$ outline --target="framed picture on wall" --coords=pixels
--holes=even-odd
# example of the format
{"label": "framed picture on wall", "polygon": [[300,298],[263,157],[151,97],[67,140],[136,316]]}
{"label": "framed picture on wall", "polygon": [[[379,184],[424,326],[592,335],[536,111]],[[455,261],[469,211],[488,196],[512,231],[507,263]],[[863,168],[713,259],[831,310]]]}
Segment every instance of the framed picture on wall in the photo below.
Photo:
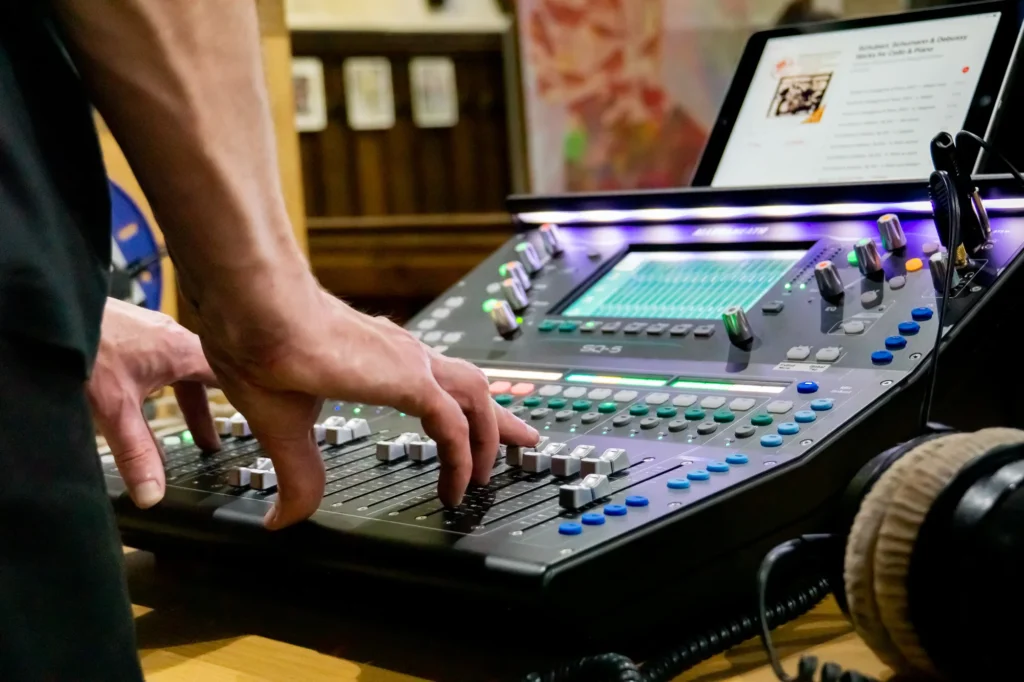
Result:
{"label": "framed picture on wall", "polygon": [[293,88],[295,103],[295,122],[298,132],[317,132],[326,128],[327,122],[326,102],[323,65],[320,59],[308,57],[301,57],[292,59],[292,68]]}
{"label": "framed picture on wall", "polygon": [[380,130],[392,128],[395,124],[395,109],[392,76],[390,60],[385,57],[355,57],[346,59],[343,64],[346,109],[349,126],[354,130]]}

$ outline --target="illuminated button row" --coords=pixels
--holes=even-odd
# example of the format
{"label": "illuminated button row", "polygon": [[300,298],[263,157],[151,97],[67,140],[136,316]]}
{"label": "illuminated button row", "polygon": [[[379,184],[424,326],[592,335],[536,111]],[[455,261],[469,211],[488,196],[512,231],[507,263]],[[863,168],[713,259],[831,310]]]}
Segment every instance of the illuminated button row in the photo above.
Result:
{"label": "illuminated button row", "polygon": [[636,335],[645,334],[651,336],[661,336],[665,334],[676,337],[686,336],[692,332],[695,337],[708,338],[715,333],[715,325],[696,325],[685,323],[672,325],[667,323],[652,323],[632,322],[626,323],[618,321],[602,322],[593,320],[580,323],[576,321],[566,320],[561,321],[549,319],[545,319],[538,324],[537,328],[538,332],[547,333],[556,331],[560,333],[573,333],[577,331],[585,334],[590,333],[614,334],[620,331],[628,335]]}

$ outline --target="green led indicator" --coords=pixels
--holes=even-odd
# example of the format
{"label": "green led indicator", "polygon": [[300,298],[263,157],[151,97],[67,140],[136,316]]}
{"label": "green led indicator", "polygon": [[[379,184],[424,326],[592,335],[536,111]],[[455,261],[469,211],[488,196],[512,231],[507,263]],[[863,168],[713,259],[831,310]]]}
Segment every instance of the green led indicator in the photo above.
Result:
{"label": "green led indicator", "polygon": [[498,299],[491,298],[484,301],[482,305],[483,312],[490,313],[493,308],[499,303]]}
{"label": "green led indicator", "polygon": [[847,260],[849,265],[853,266],[857,266],[858,262],[857,255],[855,251],[850,251],[847,255]]}
{"label": "green led indicator", "polygon": [[361,412],[361,408],[357,407],[353,409],[353,413],[355,414],[359,414]]}
{"label": "green led indicator", "polygon": [[790,283],[786,283],[784,286],[785,289],[788,290],[792,288],[792,284]]}
{"label": "green led indicator", "polygon": [[516,252],[522,252],[526,250],[529,246],[529,243],[525,242],[520,242],[522,243],[517,244],[515,248]]}
{"label": "green led indicator", "polygon": [[187,444],[193,444],[194,440],[193,436],[190,431],[187,430],[181,433],[180,437],[183,442]]}
{"label": "green led indicator", "polygon": [[806,289],[806,283],[800,283],[799,285],[799,289],[802,289],[800,290]]}
{"label": "green led indicator", "polygon": [[504,278],[508,276],[508,271],[507,264],[503,264],[499,267],[498,271],[500,276]]}
{"label": "green led indicator", "polygon": [[524,318],[520,316],[516,316],[517,324],[522,325],[524,321]]}
{"label": "green led indicator", "polygon": [[400,412],[400,416],[402,417],[406,417],[407,416],[406,413],[402,412]]}
{"label": "green led indicator", "polygon": [[590,329],[594,328],[596,324],[597,323],[593,321],[589,321],[583,324],[584,327]]}

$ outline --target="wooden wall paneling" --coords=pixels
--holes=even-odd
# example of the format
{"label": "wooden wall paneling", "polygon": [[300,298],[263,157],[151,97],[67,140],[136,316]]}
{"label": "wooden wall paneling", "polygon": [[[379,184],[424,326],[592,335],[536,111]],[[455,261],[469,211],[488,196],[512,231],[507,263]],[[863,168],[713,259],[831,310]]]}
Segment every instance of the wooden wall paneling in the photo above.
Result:
{"label": "wooden wall paneling", "polygon": [[489,70],[484,74],[478,74],[474,84],[473,93],[476,100],[475,105],[482,124],[476,128],[475,146],[479,155],[479,174],[482,193],[482,198],[488,206],[503,206],[511,184],[508,156],[507,127],[500,62],[491,67],[497,71]]}
{"label": "wooden wall paneling", "polygon": [[422,194],[417,182],[416,163],[416,142],[419,131],[412,122],[408,64],[406,59],[391,59],[396,113],[396,122],[387,139],[388,152],[387,161],[388,167],[387,189],[390,213],[401,215],[410,215],[421,211]]}
{"label": "wooden wall paneling", "polygon": [[473,68],[474,58],[461,56],[454,57],[456,68],[456,84],[459,106],[459,117],[458,126],[451,131],[450,141],[451,145],[452,173],[454,180],[454,206],[456,211],[463,212],[485,210],[486,208],[478,190],[480,185],[474,162],[475,156],[478,152],[474,147],[473,141],[478,123],[479,113],[472,105],[472,94],[477,78]]}
{"label": "wooden wall paneling", "polygon": [[325,81],[325,99],[328,115],[327,126],[323,132],[306,134],[314,141],[319,141],[319,172],[317,179],[320,189],[321,203],[311,215],[346,215],[358,213],[361,207],[356,195],[356,180],[359,171],[356,165],[354,136],[347,123],[345,100],[345,86],[341,59],[324,59]]}

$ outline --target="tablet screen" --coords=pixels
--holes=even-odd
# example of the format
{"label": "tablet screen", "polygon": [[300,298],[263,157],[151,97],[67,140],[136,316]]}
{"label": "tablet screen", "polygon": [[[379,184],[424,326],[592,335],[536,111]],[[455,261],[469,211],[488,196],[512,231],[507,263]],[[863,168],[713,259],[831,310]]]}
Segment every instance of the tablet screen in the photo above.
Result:
{"label": "tablet screen", "polygon": [[715,187],[800,185],[878,180],[906,180],[926,178],[932,169],[928,142],[940,131],[956,132],[964,125],[1000,19],[998,11],[980,14],[774,38],[767,40],[711,183]]}

